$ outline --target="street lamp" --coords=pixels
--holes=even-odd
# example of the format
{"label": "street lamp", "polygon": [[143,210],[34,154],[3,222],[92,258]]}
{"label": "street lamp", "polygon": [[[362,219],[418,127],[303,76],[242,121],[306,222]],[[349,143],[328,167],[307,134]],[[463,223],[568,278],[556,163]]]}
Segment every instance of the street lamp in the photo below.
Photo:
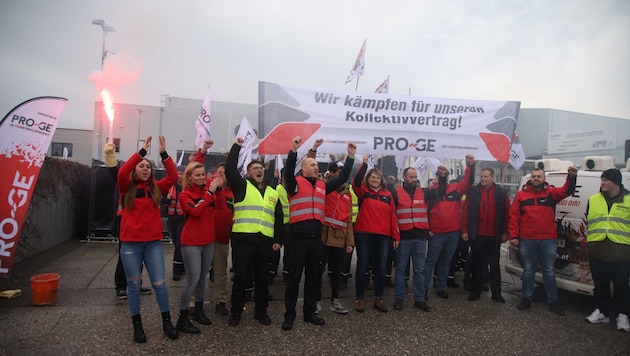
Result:
{"label": "street lamp", "polygon": [[106,25],[104,20],[100,19],[96,19],[92,21],[92,24],[96,25],[101,26],[103,33],[102,49],[101,64],[101,70],[103,69],[104,61],[107,56],[108,53],[114,53],[110,51],[107,51],[105,46],[106,38],[107,33],[112,32],[116,32],[114,28]]}
{"label": "street lamp", "polygon": [[[91,22],[95,25],[101,26],[103,33],[102,47],[101,64],[101,72],[103,71],[104,63],[105,58],[106,58],[108,53],[112,53],[114,52],[107,51],[105,46],[106,36],[108,32],[115,32],[115,29],[112,27],[106,26],[105,21],[101,19],[96,19]],[[103,115],[99,114],[99,147],[102,147],[103,141],[102,143],[103,138],[102,127],[102,116]],[[101,158],[101,151],[99,148],[98,152],[99,161]]]}

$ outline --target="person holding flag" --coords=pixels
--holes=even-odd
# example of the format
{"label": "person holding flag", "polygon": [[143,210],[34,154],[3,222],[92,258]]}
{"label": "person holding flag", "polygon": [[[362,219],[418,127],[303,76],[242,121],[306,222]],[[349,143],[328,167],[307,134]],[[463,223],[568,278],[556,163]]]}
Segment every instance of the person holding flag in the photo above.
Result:
{"label": "person holding flag", "polygon": [[[319,270],[323,249],[321,238],[324,219],[326,195],[331,193],[348,180],[354,161],[356,146],[352,141],[347,144],[347,159],[339,176],[324,183],[318,178],[319,170],[317,162],[314,158],[308,157],[301,162],[302,175],[296,177],[295,170],[297,159],[297,153],[302,141],[301,137],[297,136],[292,141],[292,147],[288,154],[285,169],[285,186],[289,196],[290,224],[290,244],[285,251],[290,269],[285,294],[285,311],[282,329],[291,331],[296,315],[296,308],[302,271],[305,275],[303,315],[304,321],[317,325],[325,325],[325,320],[316,316],[316,302],[321,292],[322,276]],[[324,139],[316,139],[312,154],[322,143]]]}
{"label": "person holding flag", "polygon": [[252,274],[252,265],[255,278],[255,290],[254,294],[255,306],[254,318],[264,325],[271,325],[271,318],[267,315],[268,301],[268,283],[267,278],[269,257],[272,250],[280,250],[282,243],[283,221],[283,213],[277,191],[266,184],[264,177],[264,166],[259,160],[250,161],[246,166],[246,176],[242,178],[237,167],[238,156],[245,141],[242,137],[237,136],[227,158],[225,170],[228,184],[232,190],[234,207],[234,217],[231,234],[232,252],[235,273],[231,297],[231,314],[228,320],[228,326],[239,326],[245,302],[245,289]]}

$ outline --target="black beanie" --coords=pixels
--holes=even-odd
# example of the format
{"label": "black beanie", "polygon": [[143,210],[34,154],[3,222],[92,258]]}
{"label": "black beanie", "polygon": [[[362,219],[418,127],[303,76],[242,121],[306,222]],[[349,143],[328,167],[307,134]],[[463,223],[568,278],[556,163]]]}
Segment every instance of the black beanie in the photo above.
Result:
{"label": "black beanie", "polygon": [[614,169],[609,169],[603,172],[601,176],[603,178],[605,178],[610,181],[620,186],[622,185],[622,175],[620,171],[621,170],[616,169],[612,168]]}

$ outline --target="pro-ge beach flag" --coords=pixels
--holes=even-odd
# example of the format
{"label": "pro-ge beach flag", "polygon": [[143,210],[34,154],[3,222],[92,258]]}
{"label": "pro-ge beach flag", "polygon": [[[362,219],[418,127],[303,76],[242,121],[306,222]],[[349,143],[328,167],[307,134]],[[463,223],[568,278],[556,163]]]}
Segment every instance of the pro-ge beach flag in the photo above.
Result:
{"label": "pro-ge beach flag", "polygon": [[37,97],[24,102],[8,113],[0,122],[0,165],[4,172],[0,177],[0,196],[4,197],[0,201],[0,277],[10,277],[11,271],[23,225],[32,196],[49,146],[56,129],[60,115],[66,105],[67,99],[58,97]]}
{"label": "pro-ge beach flag", "polygon": [[355,63],[350,72],[346,80],[345,84],[350,83],[353,79],[358,77],[363,76],[365,67],[365,51],[367,39],[365,39],[358,55],[355,61]]}
{"label": "pro-ge beach flag", "polygon": [[207,92],[197,119],[195,125],[197,132],[195,141],[195,145],[199,148],[203,147],[205,141],[211,138],[211,122],[210,99],[210,86],[209,84]]}

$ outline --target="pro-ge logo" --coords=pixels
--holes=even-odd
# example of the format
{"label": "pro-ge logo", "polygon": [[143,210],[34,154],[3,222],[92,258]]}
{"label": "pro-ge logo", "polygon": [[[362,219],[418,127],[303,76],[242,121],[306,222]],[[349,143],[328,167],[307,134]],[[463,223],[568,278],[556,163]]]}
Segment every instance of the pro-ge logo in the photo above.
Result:
{"label": "pro-ge logo", "polygon": [[54,125],[44,121],[37,122],[33,118],[29,118],[22,116],[17,115],[13,115],[11,119],[11,124],[14,126],[22,127],[33,130],[50,133],[54,126]]}

